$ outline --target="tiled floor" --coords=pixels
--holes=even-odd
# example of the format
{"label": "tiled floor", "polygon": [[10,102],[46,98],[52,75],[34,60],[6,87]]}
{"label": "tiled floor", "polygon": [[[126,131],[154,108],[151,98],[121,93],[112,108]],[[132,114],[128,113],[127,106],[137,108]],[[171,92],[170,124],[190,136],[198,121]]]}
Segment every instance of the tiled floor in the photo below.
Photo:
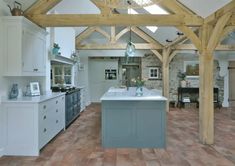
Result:
{"label": "tiled floor", "polygon": [[167,149],[130,149],[126,148],[116,149],[104,149],[101,147],[100,132],[100,105],[94,104],[87,108],[81,115],[67,130],[62,132],[43,149],[39,157],[4,157],[0,158],[0,166],[10,165],[11,166],[21,166],[25,165],[30,166],[44,165],[53,166],[77,166],[157,166],[235,166],[235,120],[231,120],[229,113],[226,109],[216,110],[215,113],[215,144],[212,146],[208,146],[200,144],[198,138],[198,111],[193,109],[188,110],[182,109],[174,109],[168,114]]}

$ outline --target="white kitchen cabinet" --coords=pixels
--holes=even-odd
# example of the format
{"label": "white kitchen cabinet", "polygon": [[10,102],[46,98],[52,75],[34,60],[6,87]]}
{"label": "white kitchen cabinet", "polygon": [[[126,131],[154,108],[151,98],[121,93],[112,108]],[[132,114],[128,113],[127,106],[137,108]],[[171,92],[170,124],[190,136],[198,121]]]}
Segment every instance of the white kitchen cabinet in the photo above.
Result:
{"label": "white kitchen cabinet", "polygon": [[25,18],[21,16],[16,17],[10,16],[2,16],[3,28],[3,37],[5,41],[3,44],[3,50],[4,70],[4,75],[7,76],[46,76],[45,63],[46,65],[46,31]]}
{"label": "white kitchen cabinet", "polygon": [[38,102],[27,98],[17,101],[7,100],[9,101],[3,101],[6,133],[6,141],[4,151],[4,155],[11,155],[34,156],[38,156],[41,148],[43,147],[65,127],[65,98],[64,94],[59,95],[42,100],[44,101],[39,100]]}

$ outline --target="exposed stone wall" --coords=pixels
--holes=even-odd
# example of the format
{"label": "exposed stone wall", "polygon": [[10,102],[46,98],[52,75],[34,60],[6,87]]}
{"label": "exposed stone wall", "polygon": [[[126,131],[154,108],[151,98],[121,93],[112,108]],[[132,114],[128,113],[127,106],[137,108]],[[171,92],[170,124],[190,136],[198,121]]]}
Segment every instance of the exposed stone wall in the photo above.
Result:
{"label": "exposed stone wall", "polygon": [[[151,54],[146,54],[142,59],[141,63],[142,73],[141,72],[142,78],[148,78],[149,74],[149,67],[159,67],[160,69],[161,70],[162,63],[160,61],[155,55]],[[149,79],[145,82],[145,86],[150,89],[158,89],[162,90],[162,80],[161,78],[157,80],[149,80]],[[161,71],[160,72],[160,78],[161,76]]]}
{"label": "exposed stone wall", "polygon": [[[177,89],[180,85],[180,82],[178,77],[177,76],[179,70],[183,71],[184,69],[184,61],[199,61],[198,57],[194,54],[188,54],[185,53],[181,54],[177,54],[173,59],[170,64],[170,71],[169,75],[170,89],[169,88],[170,94],[170,101],[177,101],[178,94],[177,93]],[[142,58],[142,77],[144,78],[148,78],[149,71],[149,67],[154,66],[159,66],[161,67],[162,65],[158,58],[154,55],[150,54],[146,55]],[[219,64],[217,60],[214,60],[214,87],[218,87],[219,89],[219,99],[221,103],[223,101],[224,89],[224,78],[220,76],[219,75]],[[153,89],[162,89],[162,80],[149,80],[145,82],[145,86],[148,88]],[[198,78],[192,78],[194,79],[198,82],[199,82]],[[189,78],[188,81],[192,81],[193,80]]]}

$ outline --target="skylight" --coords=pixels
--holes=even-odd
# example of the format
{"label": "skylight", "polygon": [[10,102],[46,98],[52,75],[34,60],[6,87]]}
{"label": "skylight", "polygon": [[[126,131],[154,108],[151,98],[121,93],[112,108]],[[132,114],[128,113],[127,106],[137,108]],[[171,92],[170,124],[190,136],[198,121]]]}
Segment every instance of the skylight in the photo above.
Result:
{"label": "skylight", "polygon": [[158,28],[157,26],[146,26],[147,30],[148,29],[154,33],[155,33]]}
{"label": "skylight", "polygon": [[[155,33],[158,28],[157,26],[147,26],[145,27],[151,31],[151,32]],[[136,10],[132,9],[128,9],[128,14],[139,14]]]}
{"label": "skylight", "polygon": [[156,5],[152,5],[150,6],[144,7],[145,10],[152,14],[167,14],[169,13],[160,7]]}

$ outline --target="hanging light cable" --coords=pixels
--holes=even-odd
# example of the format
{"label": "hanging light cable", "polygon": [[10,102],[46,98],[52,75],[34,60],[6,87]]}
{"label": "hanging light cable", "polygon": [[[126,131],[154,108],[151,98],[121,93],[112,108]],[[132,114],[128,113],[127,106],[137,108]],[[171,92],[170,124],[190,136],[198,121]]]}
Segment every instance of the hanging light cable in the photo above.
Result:
{"label": "hanging light cable", "polygon": [[[128,40],[125,54],[129,57],[133,57],[135,54],[135,46],[132,42],[131,35],[132,37],[131,24],[130,26],[130,31],[129,42]],[[131,6],[131,2],[128,0],[127,3]],[[130,13],[131,15],[131,8],[130,8],[129,12],[130,11],[129,15]]]}

